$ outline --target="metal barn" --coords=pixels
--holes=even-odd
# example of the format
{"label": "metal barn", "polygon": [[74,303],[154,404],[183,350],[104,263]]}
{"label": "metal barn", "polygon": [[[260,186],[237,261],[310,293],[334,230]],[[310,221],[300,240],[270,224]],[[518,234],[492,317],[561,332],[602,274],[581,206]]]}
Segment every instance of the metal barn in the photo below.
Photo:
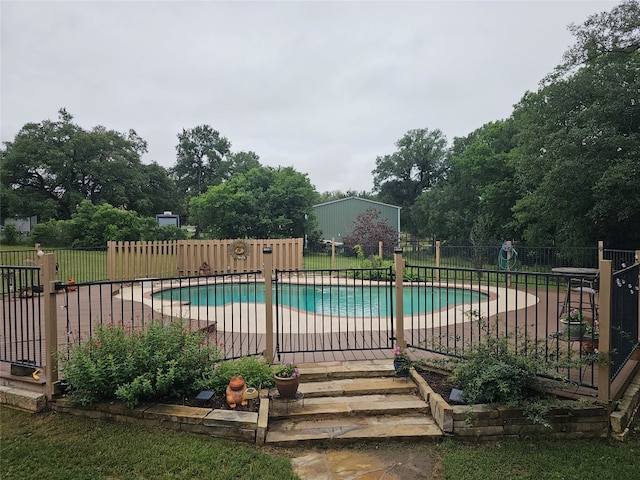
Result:
{"label": "metal barn", "polygon": [[354,221],[358,215],[367,210],[373,208],[380,212],[379,220],[384,221],[400,235],[400,207],[362,198],[354,197],[345,198],[315,205],[314,207],[322,240],[328,240],[335,239],[336,242],[342,242],[343,238],[351,233]]}

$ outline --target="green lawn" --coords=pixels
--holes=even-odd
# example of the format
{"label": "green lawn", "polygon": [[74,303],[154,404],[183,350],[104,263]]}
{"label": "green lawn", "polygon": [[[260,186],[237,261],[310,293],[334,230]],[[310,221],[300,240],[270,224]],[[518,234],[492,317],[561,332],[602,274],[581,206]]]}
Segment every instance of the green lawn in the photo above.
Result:
{"label": "green lawn", "polygon": [[562,480],[581,480],[585,479],[618,480],[640,478],[640,440],[636,439],[624,444],[613,440],[530,441],[506,440],[490,444],[457,444],[449,441],[443,445],[444,465],[446,479],[464,480]]}
{"label": "green lawn", "polygon": [[[252,445],[203,436],[136,425],[120,425],[92,419],[52,413],[32,415],[0,405],[0,470],[2,478],[23,479],[192,479],[296,479],[284,450],[269,450]],[[637,478],[640,468],[640,427],[634,426],[634,437],[627,444],[610,440],[591,440],[533,441],[506,439],[489,443],[457,443],[448,439],[441,444],[406,442],[399,446],[398,461],[404,461],[403,454],[426,455],[432,459],[429,463],[442,465],[444,473],[433,480],[501,480],[576,479],[623,480]],[[378,448],[362,446],[374,457]],[[325,445],[331,448],[351,448],[331,445]]]}
{"label": "green lawn", "polygon": [[245,480],[260,479],[286,480],[299,478],[293,473],[288,459],[283,456],[270,455],[255,446],[206,436],[165,430],[135,425],[114,424],[92,419],[49,413],[33,415],[2,406],[0,410],[0,477],[10,479],[59,480],[90,479],[241,479]]}

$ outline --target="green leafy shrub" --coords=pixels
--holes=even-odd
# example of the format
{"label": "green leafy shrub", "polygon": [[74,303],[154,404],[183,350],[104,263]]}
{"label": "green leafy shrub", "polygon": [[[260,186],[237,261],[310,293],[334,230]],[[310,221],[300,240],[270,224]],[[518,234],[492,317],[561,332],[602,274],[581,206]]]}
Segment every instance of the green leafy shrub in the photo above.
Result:
{"label": "green leafy shrub", "polygon": [[154,321],[143,330],[130,332],[119,326],[108,326],[99,328],[95,336],[87,342],[71,347],[68,359],[63,359],[64,375],[68,382],[71,399],[82,404],[117,398],[131,408],[144,400],[158,399],[166,396],[173,397],[187,395],[195,391],[204,379],[208,377],[221,357],[217,347],[206,345],[206,337],[203,333],[186,330],[182,321],[176,320],[166,325],[161,321]]}
{"label": "green leafy shrub", "polygon": [[233,376],[241,375],[248,387],[253,387],[257,389],[274,387],[275,383],[273,376],[273,372],[268,364],[261,360],[255,357],[242,357],[237,359],[220,362],[212,373],[199,384],[199,389],[210,389],[217,393],[223,393]]}
{"label": "green leafy shrub", "polygon": [[472,311],[469,315],[478,325],[481,336],[460,350],[452,351],[441,345],[437,349],[450,353],[447,359],[426,360],[427,363],[432,363],[451,372],[448,380],[462,391],[462,397],[469,405],[482,403],[522,409],[529,420],[537,424],[548,425],[545,415],[551,406],[562,402],[542,393],[540,377],[545,377],[566,382],[559,372],[564,368],[575,368],[593,361],[591,357],[545,359],[544,351],[545,347],[544,341],[533,341],[533,339],[511,334],[500,336],[499,332],[491,328],[487,319]]}
{"label": "green leafy shrub", "polygon": [[19,231],[14,223],[6,223],[2,230],[2,243],[6,245],[17,245],[18,243]]}

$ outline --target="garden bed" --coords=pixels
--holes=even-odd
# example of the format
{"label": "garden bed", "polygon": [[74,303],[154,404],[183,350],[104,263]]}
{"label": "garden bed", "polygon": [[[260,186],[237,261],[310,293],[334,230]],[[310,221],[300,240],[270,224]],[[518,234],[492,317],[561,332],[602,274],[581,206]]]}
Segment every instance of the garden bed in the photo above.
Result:
{"label": "garden bed", "polygon": [[493,440],[508,437],[580,438],[597,438],[606,437],[609,432],[609,417],[607,408],[599,404],[589,404],[584,402],[564,400],[557,403],[553,401],[544,415],[547,425],[537,424],[530,420],[523,408],[509,408],[502,406],[492,406],[484,404],[468,405],[451,405],[448,400],[453,386],[448,380],[445,373],[425,369],[418,369],[413,376],[423,395],[428,401],[435,421],[444,432],[459,438]]}

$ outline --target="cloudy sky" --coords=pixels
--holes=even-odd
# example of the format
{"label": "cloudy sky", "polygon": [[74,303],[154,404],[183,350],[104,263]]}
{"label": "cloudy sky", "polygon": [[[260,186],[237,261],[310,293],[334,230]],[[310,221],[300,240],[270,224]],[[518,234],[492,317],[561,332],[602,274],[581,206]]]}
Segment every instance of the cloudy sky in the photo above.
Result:
{"label": "cloudy sky", "polygon": [[596,1],[490,1],[336,2],[108,1],[42,2],[1,0],[1,140],[10,141],[25,123],[57,118],[57,111],[64,106],[86,130],[99,125],[122,132],[133,129],[148,142],[149,150],[142,160],[170,167],[175,163],[176,134],[183,130],[207,123],[232,142],[232,151],[255,151],[264,165],[289,166],[307,174],[319,192],[335,190],[371,190],[376,157],[395,152],[395,144],[410,128],[440,129],[450,141],[492,121],[507,118],[526,90],[537,90],[538,82],[557,65],[574,39],[566,27],[571,23],[581,24],[590,14],[611,10],[618,2]]}

